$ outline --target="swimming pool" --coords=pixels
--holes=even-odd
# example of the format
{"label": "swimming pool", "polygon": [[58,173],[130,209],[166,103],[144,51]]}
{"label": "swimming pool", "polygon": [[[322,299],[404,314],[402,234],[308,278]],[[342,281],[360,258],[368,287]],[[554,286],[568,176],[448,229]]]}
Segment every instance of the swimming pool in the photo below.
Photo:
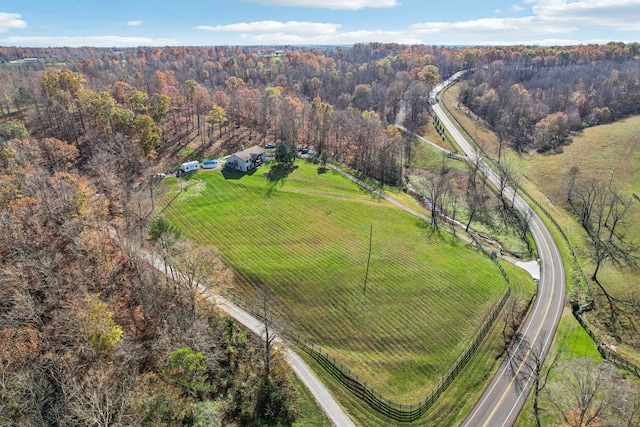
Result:
{"label": "swimming pool", "polygon": [[201,163],[201,167],[204,169],[212,169],[218,166],[218,161],[214,160],[210,160],[208,161],[204,161]]}

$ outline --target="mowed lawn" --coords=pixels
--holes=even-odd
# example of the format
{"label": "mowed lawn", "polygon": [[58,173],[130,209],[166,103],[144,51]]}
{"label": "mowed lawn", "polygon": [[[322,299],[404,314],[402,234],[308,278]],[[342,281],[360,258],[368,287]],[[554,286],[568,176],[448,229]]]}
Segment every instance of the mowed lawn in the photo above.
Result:
{"label": "mowed lawn", "polygon": [[[401,403],[413,403],[425,396],[457,358],[507,286],[498,269],[485,255],[450,237],[434,238],[422,221],[366,191],[336,172],[319,173],[318,166],[298,161],[298,168],[284,180],[274,184],[264,177],[270,166],[265,165],[252,175],[228,178],[220,171],[200,172],[188,178],[190,185],[165,211],[164,215],[187,236],[203,244],[215,246],[225,261],[242,280],[234,291],[258,304],[261,300],[256,288],[267,287],[272,295],[271,310],[278,312],[286,324],[325,349],[386,396]],[[174,197],[179,188],[176,178],[167,178],[163,184],[168,186],[167,201]],[[371,228],[371,257],[366,290],[363,294]]]}

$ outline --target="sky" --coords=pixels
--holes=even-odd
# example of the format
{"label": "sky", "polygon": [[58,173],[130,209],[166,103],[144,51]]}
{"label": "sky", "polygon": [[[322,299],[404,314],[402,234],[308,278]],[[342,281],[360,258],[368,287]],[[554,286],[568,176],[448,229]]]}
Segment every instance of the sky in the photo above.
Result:
{"label": "sky", "polygon": [[507,45],[520,44],[545,46],[616,42],[640,42],[640,0],[339,0],[1,0],[0,5],[0,46],[49,47],[67,46],[120,47],[180,45],[185,46],[244,45],[278,46],[287,45],[348,45],[371,42],[394,42],[402,44],[450,45]]}

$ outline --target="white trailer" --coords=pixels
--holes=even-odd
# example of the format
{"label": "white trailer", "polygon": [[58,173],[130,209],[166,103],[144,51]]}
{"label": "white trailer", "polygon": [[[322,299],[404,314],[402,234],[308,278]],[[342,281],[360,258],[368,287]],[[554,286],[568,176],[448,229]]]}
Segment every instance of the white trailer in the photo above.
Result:
{"label": "white trailer", "polygon": [[180,176],[185,174],[192,173],[198,170],[200,165],[198,161],[192,161],[190,162],[186,162],[181,164],[177,172],[177,176]]}

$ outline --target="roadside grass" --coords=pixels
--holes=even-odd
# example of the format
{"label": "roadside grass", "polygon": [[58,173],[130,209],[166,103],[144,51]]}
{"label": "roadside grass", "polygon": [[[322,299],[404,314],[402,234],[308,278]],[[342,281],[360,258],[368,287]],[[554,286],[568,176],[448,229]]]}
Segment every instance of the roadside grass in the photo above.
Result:
{"label": "roadside grass", "polygon": [[[186,197],[195,186],[187,188],[165,211],[165,216],[188,236],[202,244],[215,246],[240,279],[235,292],[261,305],[260,287],[269,288],[269,309],[278,314],[291,327],[329,352],[384,395],[400,403],[417,402],[427,394],[462,351],[507,285],[498,269],[487,257],[458,240],[433,235],[430,226],[361,188],[333,170],[319,175],[317,166],[299,160],[293,173],[280,182],[270,182],[262,175],[268,171],[268,165],[239,179],[226,179],[220,171],[201,172],[187,179],[200,182],[198,194]],[[366,293],[364,287],[371,226],[373,230],[371,258]],[[176,178],[166,178],[168,201],[179,189]]]}
{"label": "roadside grass", "polygon": [[[571,143],[563,147],[562,153],[554,154],[540,154],[534,151],[518,155],[509,150],[502,150],[520,171],[522,184],[554,217],[568,236],[577,253],[586,275],[590,277],[593,271],[593,266],[590,260],[590,249],[586,234],[570,212],[565,209],[564,202],[566,195],[564,187],[569,170],[574,166],[580,168],[580,174],[583,179],[596,178],[608,183],[613,175],[616,188],[627,198],[631,198],[633,193],[640,195],[640,116],[632,116],[614,123],[587,128],[573,136]],[[640,273],[615,268],[611,263],[605,263],[599,274],[599,279],[611,293],[620,298],[629,297],[634,288],[628,285],[639,281]],[[491,131],[479,123],[476,140],[493,159],[497,158],[497,139]],[[628,219],[627,237],[631,237],[636,244],[640,244],[640,202],[634,200],[635,204]],[[476,122],[472,117],[455,108],[449,107],[461,124],[471,130],[476,127]],[[450,107],[457,104],[458,85],[454,85],[445,93],[444,98]]]}
{"label": "roadside grass", "polygon": [[[569,169],[574,166],[578,167],[583,179],[595,178],[607,183],[613,175],[614,185],[625,199],[631,199],[633,193],[640,192],[640,130],[640,116],[626,118],[618,122],[586,129],[574,137],[572,143],[564,147],[562,153],[551,155],[543,155],[533,152],[519,159],[528,188],[536,187],[550,206],[550,210],[560,224],[574,246],[585,273],[590,278],[595,268],[591,259],[591,244],[585,233],[572,213],[568,212],[564,204],[566,193],[564,186]],[[619,268],[610,262],[605,262],[601,268],[598,277],[599,281],[612,296],[621,301],[634,301],[638,289],[632,284],[637,284],[640,277],[640,272]],[[629,331],[620,331],[622,343],[611,337],[616,332],[604,332],[600,334],[601,338],[617,346],[619,354],[637,364],[640,359],[640,335]],[[640,244],[640,203],[636,200],[632,199],[633,205],[626,221],[625,236],[636,244]],[[596,298],[596,311],[585,314],[595,322],[606,322],[609,315],[606,301],[596,283],[592,281],[591,286]]]}
{"label": "roadside grass", "polygon": [[410,162],[410,166],[415,168],[427,170],[440,170],[443,166],[451,170],[463,172],[467,172],[467,169],[464,162],[446,157],[447,154],[426,143],[416,138],[412,138],[412,150]]}
{"label": "roadside grass", "polygon": [[311,393],[304,385],[296,375],[292,373],[292,383],[296,391],[297,405],[297,420],[291,425],[294,427],[331,427],[333,424],[320,407]]}
{"label": "roadside grass", "polygon": [[589,357],[596,361],[602,361],[602,358],[593,341],[579,323],[575,321],[572,313],[570,307],[565,307],[556,335],[557,341],[552,350],[552,354],[559,349],[562,351],[561,355],[561,359],[565,360],[569,360],[581,357]]}
{"label": "roadside grass", "polygon": [[[579,249],[579,255],[589,277],[593,271],[589,258],[590,249],[585,234],[573,216],[563,208],[563,201],[567,198],[564,188],[565,178],[572,166],[579,167],[582,179],[594,178],[608,183],[612,176],[615,187],[620,191],[625,198],[631,198],[633,193],[640,194],[640,116],[634,116],[609,124],[586,129],[573,138],[572,143],[564,147],[561,154],[545,155],[530,153],[521,159],[521,169],[525,177],[543,193],[555,205],[555,209],[563,218],[570,235],[571,242]],[[618,297],[629,297],[629,284],[638,282],[640,274],[616,268],[610,263],[605,263],[599,275],[600,280],[608,290]],[[626,236],[640,245],[640,202],[633,200],[634,204],[627,222]]]}

